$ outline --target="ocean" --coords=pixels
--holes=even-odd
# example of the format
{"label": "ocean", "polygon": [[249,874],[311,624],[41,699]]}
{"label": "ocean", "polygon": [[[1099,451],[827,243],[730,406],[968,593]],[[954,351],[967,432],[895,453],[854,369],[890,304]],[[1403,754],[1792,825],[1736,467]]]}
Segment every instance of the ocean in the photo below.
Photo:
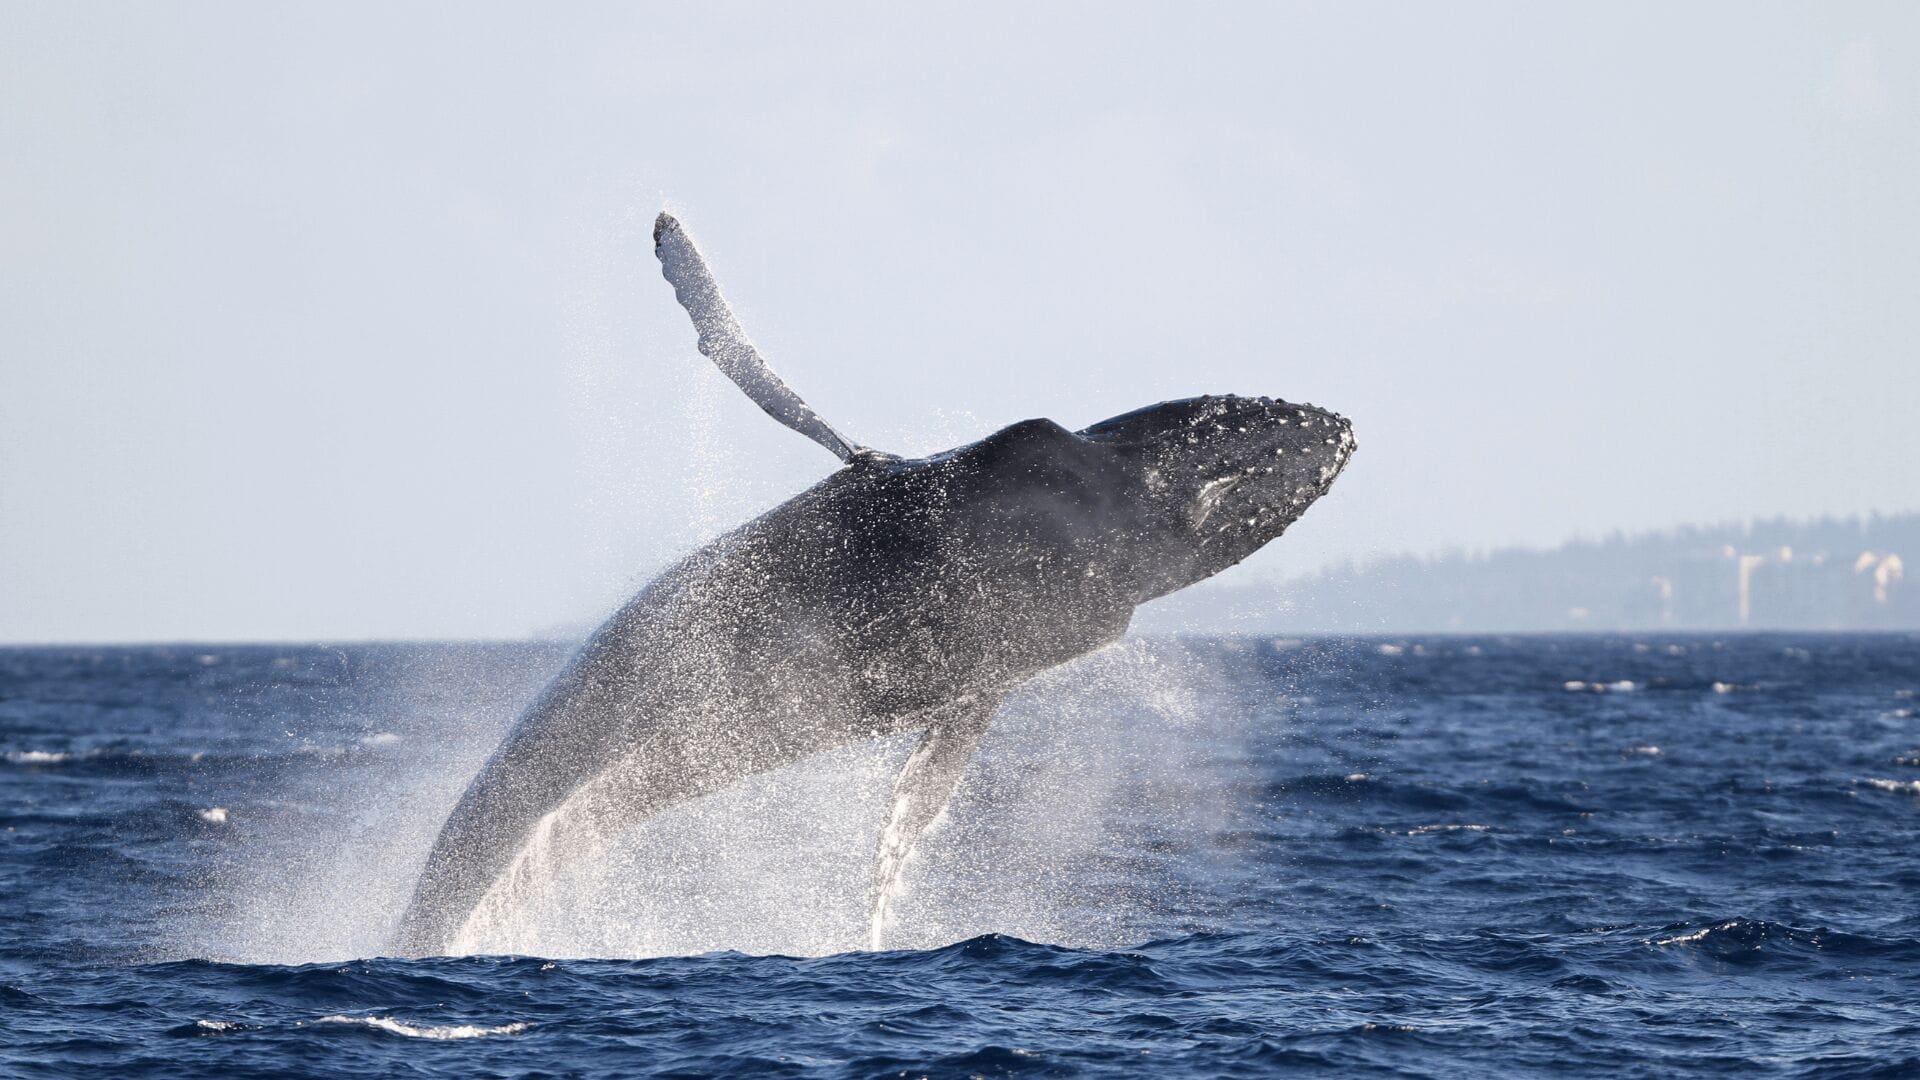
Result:
{"label": "ocean", "polygon": [[381,956],[434,832],[466,780],[567,649],[539,643],[0,648],[0,1075],[33,1077],[978,1076],[1908,1076],[1920,1074],[1920,635],[1649,635],[1129,641],[1041,679],[1011,700],[947,815],[917,851],[881,951],[868,951],[864,888],[892,774],[912,744],[898,739],[839,750],[610,834],[555,844],[463,939],[473,955],[404,961]]}

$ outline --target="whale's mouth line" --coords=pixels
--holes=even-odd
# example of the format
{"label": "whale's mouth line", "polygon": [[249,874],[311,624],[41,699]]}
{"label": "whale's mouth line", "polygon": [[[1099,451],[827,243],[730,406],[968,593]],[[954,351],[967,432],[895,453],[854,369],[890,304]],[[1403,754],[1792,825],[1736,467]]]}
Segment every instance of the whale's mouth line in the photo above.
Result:
{"label": "whale's mouth line", "polygon": [[1332,449],[1332,456],[1306,477],[1299,478],[1290,486],[1276,486],[1270,482],[1278,469],[1271,465],[1246,465],[1239,471],[1207,481],[1188,508],[1189,521],[1204,547],[1247,531],[1261,531],[1278,523],[1283,529],[1328,492],[1351,458],[1352,438],[1344,432],[1339,436],[1325,440]]}

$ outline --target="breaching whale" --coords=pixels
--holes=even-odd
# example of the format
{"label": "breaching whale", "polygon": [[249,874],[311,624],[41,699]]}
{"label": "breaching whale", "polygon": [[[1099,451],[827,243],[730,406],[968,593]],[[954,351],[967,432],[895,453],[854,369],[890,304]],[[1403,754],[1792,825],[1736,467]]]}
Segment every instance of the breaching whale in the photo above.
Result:
{"label": "breaching whale", "polygon": [[701,350],[770,414],[841,456],[844,465],[812,488],[694,552],[617,610],[534,701],[466,790],[436,839],[394,944],[402,955],[445,952],[485,895],[550,816],[587,785],[618,771],[618,813],[634,821],[749,776],[852,742],[920,731],[882,827],[871,890],[874,947],[903,861],[949,799],[1002,698],[1027,678],[1119,639],[1138,605],[1225,570],[1276,538],[1331,486],[1356,448],[1349,422],[1333,412],[1265,397],[1207,396],[1160,403],[1073,432],[1045,418],[1023,421],[955,450],[910,460],[857,447],[827,424],[769,370],[740,329],[682,227],[663,213],[654,232],[664,271],[695,322]]}

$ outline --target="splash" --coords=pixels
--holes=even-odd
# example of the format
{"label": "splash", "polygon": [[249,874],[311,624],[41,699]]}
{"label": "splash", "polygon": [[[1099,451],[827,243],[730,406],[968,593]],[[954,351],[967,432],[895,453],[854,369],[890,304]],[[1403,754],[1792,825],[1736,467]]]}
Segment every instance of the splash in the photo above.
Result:
{"label": "splash", "polygon": [[[848,746],[737,783],[638,822],[622,813],[633,773],[610,769],[549,815],[457,934],[454,953],[636,958],[732,951],[752,954],[823,955],[872,948],[927,949],[994,931],[1052,944],[1098,947],[1133,943],[1161,932],[1183,899],[1182,868],[1172,853],[1143,866],[1141,852],[1178,853],[1215,829],[1233,798],[1215,770],[1198,767],[1241,719],[1198,709],[1198,686],[1211,675],[1177,648],[1131,640],[1038,678],[1007,701],[945,813],[895,872],[880,923],[873,911],[874,848],[890,815],[893,780],[916,742],[914,734]],[[344,759],[286,795],[278,814],[257,824],[273,841],[231,849],[238,863],[215,880],[236,901],[200,931],[194,954],[252,962],[337,960],[383,953],[428,846],[477,757],[472,751],[440,761],[428,748],[511,720],[504,702],[496,714],[378,747],[373,768]]]}
{"label": "splash", "polygon": [[874,845],[892,814],[891,783],[915,744],[913,735],[847,747],[744,781],[640,822],[621,821],[621,773],[604,775],[542,821],[534,837],[461,930],[454,951],[576,957],[641,957],[731,951],[758,954],[819,955],[880,947],[933,948],[991,931],[1060,944],[1110,945],[1139,939],[1177,885],[1172,876],[1116,872],[1143,832],[1163,837],[1211,826],[1227,794],[1192,789],[1195,715],[1191,666],[1165,651],[1138,641],[1104,651],[1043,678],[1009,702],[945,814],[890,877],[884,906],[873,910]]}

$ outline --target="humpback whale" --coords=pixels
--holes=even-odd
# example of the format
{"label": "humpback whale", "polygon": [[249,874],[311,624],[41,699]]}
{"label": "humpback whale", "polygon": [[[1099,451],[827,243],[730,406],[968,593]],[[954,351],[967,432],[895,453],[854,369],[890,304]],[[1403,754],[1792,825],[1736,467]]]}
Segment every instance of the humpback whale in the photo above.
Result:
{"label": "humpback whale", "polygon": [[700,349],[771,415],[835,453],[844,464],[816,485],[684,558],[614,613],[532,703],[470,784],[438,835],[394,943],[407,956],[444,952],[539,828],[588,785],[617,773],[616,802],[624,820],[638,820],[746,777],[858,740],[921,733],[896,782],[890,814],[881,827],[869,896],[875,948],[905,859],[948,801],[1004,695],[1028,678],[1119,639],[1138,605],[1228,569],[1277,537],[1329,489],[1356,449],[1350,423],[1335,412],[1267,397],[1203,396],[1151,405],[1073,432],[1048,419],[1029,419],[950,451],[910,460],[857,446],[821,419],[769,369],[741,330],[683,227],[663,213],[654,231],[663,270],[697,327]]}

